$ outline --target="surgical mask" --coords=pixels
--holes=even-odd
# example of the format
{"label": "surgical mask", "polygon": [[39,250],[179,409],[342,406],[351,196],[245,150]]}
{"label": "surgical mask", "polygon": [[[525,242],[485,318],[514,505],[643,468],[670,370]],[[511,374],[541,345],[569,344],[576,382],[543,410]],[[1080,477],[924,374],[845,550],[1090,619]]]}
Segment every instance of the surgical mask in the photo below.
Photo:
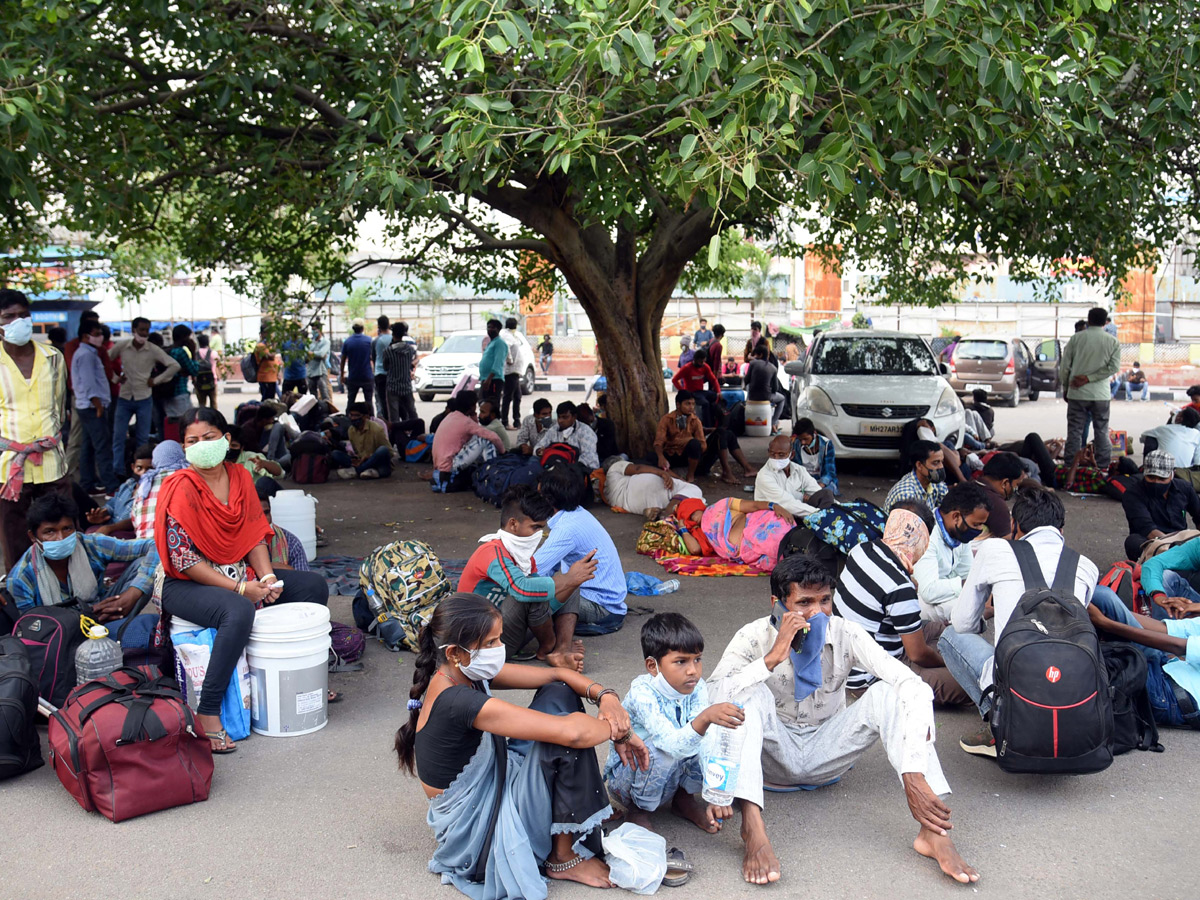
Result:
{"label": "surgical mask", "polygon": [[185,456],[189,463],[200,469],[211,469],[222,463],[229,451],[229,440],[223,436],[219,439],[207,441],[200,441],[185,448]]}
{"label": "surgical mask", "polygon": [[32,339],[33,325],[31,317],[26,316],[16,319],[7,325],[3,327],[4,341],[15,346],[24,346]]}
{"label": "surgical mask", "polygon": [[504,646],[470,650],[471,660],[469,664],[460,666],[460,671],[473,681],[491,681],[497,676],[505,664],[506,656],[506,650]]}
{"label": "surgical mask", "polygon": [[687,699],[690,695],[678,691],[670,685],[661,672],[654,675],[653,686],[664,698],[678,702]]}
{"label": "surgical mask", "polygon": [[917,429],[917,434],[919,439],[933,443],[940,443],[932,430],[925,426],[922,426]]}
{"label": "surgical mask", "polygon": [[87,342],[93,346],[98,348],[103,346],[104,340],[103,335],[96,335],[87,337]]}
{"label": "surgical mask", "polygon": [[770,458],[769,462],[772,467],[778,470],[785,470],[789,467],[791,462],[790,458],[781,458],[783,459]]}
{"label": "surgical mask", "polygon": [[931,484],[939,484],[945,482],[946,478],[946,472],[944,468],[937,468],[935,469],[928,469],[928,478]]}
{"label": "surgical mask", "polygon": [[71,557],[77,545],[78,533],[74,532],[67,537],[60,540],[41,542],[42,553],[48,559],[59,560]]}
{"label": "surgical mask", "polygon": [[134,333],[132,340],[133,344],[138,347],[144,346],[147,342],[147,337],[143,337]]}
{"label": "surgical mask", "polygon": [[537,419],[537,424],[539,428],[543,430],[549,428],[551,425],[551,418],[547,416]]}

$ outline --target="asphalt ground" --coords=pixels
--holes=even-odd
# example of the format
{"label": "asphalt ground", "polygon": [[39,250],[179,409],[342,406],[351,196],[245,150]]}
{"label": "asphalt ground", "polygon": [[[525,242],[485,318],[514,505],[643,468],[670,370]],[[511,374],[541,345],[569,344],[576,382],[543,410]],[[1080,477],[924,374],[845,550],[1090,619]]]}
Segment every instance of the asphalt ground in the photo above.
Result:
{"label": "asphalt ground", "polygon": [[[0,784],[0,820],[6,828],[0,859],[0,898],[123,898],[314,898],[451,898],[462,896],[426,871],[433,846],[423,794],[412,778],[398,772],[391,739],[404,716],[414,657],[368,641],[365,673],[331,676],[331,685],[346,694],[323,731],[292,739],[251,736],[233,756],[217,757],[210,800],[115,825],[79,808],[48,767]],[[713,837],[665,813],[654,820],[669,845],[684,848],[698,868],[689,885],[671,896],[750,898],[764,894],[829,898],[951,897],[1044,898],[1180,898],[1197,896],[1187,867],[1189,835],[1200,823],[1195,801],[1200,734],[1163,730],[1164,754],[1129,753],[1101,774],[1082,777],[1007,776],[990,761],[963,754],[956,739],[979,725],[974,711],[938,711],[937,746],[952,793],[953,836],[961,852],[983,875],[975,886],[957,886],[910,848],[917,829],[881,747],[871,748],[840,783],[815,792],[768,797],[765,817],[785,874],[782,883],[767,888],[746,885],[740,875],[741,847],[735,827]],[[416,476],[417,466],[404,466],[387,482],[334,482],[307,489],[319,499],[318,515],[332,542],[320,552],[362,555],[383,542],[417,536],[446,558],[467,557],[481,534],[495,530],[498,513],[471,495],[434,495]],[[769,611],[767,578],[685,578],[677,594],[631,600],[656,611],[681,611],[695,621],[707,638],[709,670],[738,626]],[[1104,569],[1121,554],[1124,520],[1118,505],[1107,499],[1066,497],[1068,541]],[[637,637],[642,618],[632,615],[620,633],[587,640],[587,672],[622,692],[643,668]],[[1045,399],[997,414],[999,438],[1015,439],[1034,429],[1049,437],[1065,434],[1065,405]],[[657,564],[632,552],[642,519],[598,509],[597,514],[614,537],[626,568],[663,576]],[[889,466],[843,466],[843,495],[880,500],[895,476]],[[1116,403],[1113,424],[1135,434],[1165,419],[1162,403]],[[554,883],[549,895],[565,900],[594,896],[581,886]],[[766,439],[748,439],[746,452],[755,463],[764,458]],[[335,620],[350,622],[349,598],[331,600]],[[729,490],[714,480],[704,482],[707,499],[723,497]],[[437,404],[419,404],[426,417],[442,407]],[[231,410],[238,398],[226,395],[221,405]]]}

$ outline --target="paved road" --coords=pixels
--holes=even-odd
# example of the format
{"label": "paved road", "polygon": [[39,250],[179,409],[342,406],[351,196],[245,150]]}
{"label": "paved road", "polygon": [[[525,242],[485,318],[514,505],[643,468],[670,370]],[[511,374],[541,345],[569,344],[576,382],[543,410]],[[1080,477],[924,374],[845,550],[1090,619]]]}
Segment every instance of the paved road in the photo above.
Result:
{"label": "paved road", "polygon": [[[210,801],[117,825],[81,811],[47,768],[0,785],[0,807],[6,827],[0,899],[55,898],[251,898],[301,900],[352,897],[368,900],[459,898],[425,870],[432,846],[422,794],[410,778],[399,773],[390,747],[412,679],[412,654],[391,654],[372,642],[364,674],[334,676],[333,685],[347,693],[324,731],[296,739],[250,738],[234,756],[218,758]],[[767,890],[741,882],[739,843],[734,829],[713,838],[667,815],[656,820],[671,846],[684,847],[699,866],[688,896],[747,898],[770,893],[821,898],[960,897],[1035,898],[1179,898],[1196,896],[1182,861],[1192,857],[1188,835],[1199,825],[1194,801],[1200,734],[1163,732],[1164,755],[1129,753],[1102,774],[1078,778],[1013,777],[957,749],[956,738],[979,721],[972,713],[956,711],[937,713],[939,751],[951,786],[956,842],[984,878],[974,887],[955,886],[909,848],[917,829],[881,748],[872,748],[839,784],[816,792],[768,799],[767,819],[786,872],[783,885]],[[468,495],[433,496],[406,466],[391,481],[338,483],[314,487],[321,521],[335,541],[329,552],[362,554],[386,540],[417,534],[448,559],[468,556],[479,535],[495,529],[497,512]],[[766,578],[686,579],[678,594],[634,601],[659,611],[678,610],[693,618],[708,639],[710,669],[739,625],[768,612],[769,590]],[[1105,498],[1067,498],[1069,540],[1103,568],[1121,552],[1120,507]],[[642,668],[638,642],[639,617],[632,617],[622,632],[588,641],[588,672],[622,691]],[[1065,418],[1062,402],[1044,401],[998,412],[1000,436],[1014,439],[1030,429],[1061,435]],[[656,564],[632,552],[641,520],[600,510],[628,568],[662,575]],[[1116,404],[1113,421],[1134,433],[1163,420],[1161,404]],[[871,466],[845,478],[853,494],[880,498],[888,482]],[[583,888],[555,884],[550,896],[567,900],[595,896]],[[351,621],[347,599],[335,599],[335,619]],[[748,441],[752,459],[765,457],[765,439]],[[710,499],[723,495],[722,485],[705,483]]]}

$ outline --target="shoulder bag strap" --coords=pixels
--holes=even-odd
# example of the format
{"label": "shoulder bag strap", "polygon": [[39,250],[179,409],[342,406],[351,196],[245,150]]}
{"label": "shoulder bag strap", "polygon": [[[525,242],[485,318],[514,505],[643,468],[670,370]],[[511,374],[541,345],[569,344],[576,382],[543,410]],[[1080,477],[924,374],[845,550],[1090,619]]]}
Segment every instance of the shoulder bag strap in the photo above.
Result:
{"label": "shoulder bag strap", "polygon": [[1009,540],[1008,542],[1018,563],[1026,590],[1047,589],[1047,585],[1041,567],[1034,550],[1025,540]]}
{"label": "shoulder bag strap", "polygon": [[1059,560],[1052,587],[1054,591],[1070,596],[1074,596],[1076,575],[1080,557],[1078,552],[1064,545]]}

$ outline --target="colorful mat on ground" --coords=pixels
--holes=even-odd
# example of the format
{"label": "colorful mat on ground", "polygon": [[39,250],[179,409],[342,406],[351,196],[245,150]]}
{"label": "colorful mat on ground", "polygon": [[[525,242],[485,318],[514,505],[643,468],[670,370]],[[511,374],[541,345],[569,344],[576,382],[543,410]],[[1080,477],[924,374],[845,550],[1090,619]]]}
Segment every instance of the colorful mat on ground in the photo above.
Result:
{"label": "colorful mat on ground", "polygon": [[[329,585],[330,593],[345,596],[352,596],[359,590],[359,570],[364,558],[338,555],[321,557],[310,561],[310,568],[325,577]],[[467,563],[467,559],[440,559],[447,578],[453,585],[457,585]]]}
{"label": "colorful mat on ground", "polygon": [[734,563],[717,556],[706,557],[698,556],[678,556],[658,555],[652,557],[670,573],[691,576],[757,576],[769,574],[742,563]]}

